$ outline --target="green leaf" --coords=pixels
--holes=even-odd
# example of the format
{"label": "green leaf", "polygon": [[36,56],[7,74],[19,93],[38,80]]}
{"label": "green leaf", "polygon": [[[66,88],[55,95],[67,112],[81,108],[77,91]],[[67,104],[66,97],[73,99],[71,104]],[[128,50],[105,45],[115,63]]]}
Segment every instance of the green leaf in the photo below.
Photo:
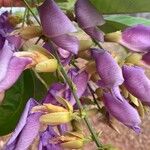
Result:
{"label": "green leaf", "polygon": [[134,17],[125,15],[111,15],[109,16],[105,16],[106,23],[102,26],[100,27],[103,31],[107,33],[112,32],[119,30],[122,30],[127,27],[132,26],[139,24],[150,25],[150,20],[138,17]]}
{"label": "green leaf", "polygon": [[31,72],[28,70],[26,71],[25,71],[13,87],[12,87],[5,93],[5,97],[1,105],[0,106],[0,136],[5,135],[13,131],[17,124],[21,114],[23,110],[26,103],[30,97],[33,97],[33,80],[31,76]]}
{"label": "green leaf", "polygon": [[98,11],[104,14],[114,14],[129,13],[146,12],[150,12],[150,0],[90,0],[92,4],[96,7]]}

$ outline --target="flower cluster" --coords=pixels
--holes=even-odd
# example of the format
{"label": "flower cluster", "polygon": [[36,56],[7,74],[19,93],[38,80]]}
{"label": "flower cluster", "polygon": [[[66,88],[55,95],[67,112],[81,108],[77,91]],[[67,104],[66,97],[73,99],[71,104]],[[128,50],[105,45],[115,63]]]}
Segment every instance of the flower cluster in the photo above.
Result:
{"label": "flower cluster", "polygon": [[[80,0],[76,1],[74,13],[76,17],[73,23],[59,7],[54,0],[46,0],[37,7],[40,20],[42,26],[33,25],[22,27],[18,24],[14,26],[11,21],[11,14],[5,12],[0,17],[0,88],[1,100],[3,100],[5,91],[12,87],[18,79],[22,72],[26,69],[33,69],[37,74],[41,72],[48,73],[52,73],[56,77],[58,82],[51,84],[46,94],[40,102],[31,97],[27,103],[17,126],[10,138],[4,146],[5,150],[27,150],[37,137],[39,142],[38,147],[39,150],[61,149],[65,148],[74,149],[80,149],[88,142],[94,140],[93,136],[89,136],[84,133],[84,128],[82,122],[83,118],[89,127],[89,123],[86,119],[101,112],[104,117],[108,119],[115,118],[120,122],[134,131],[139,134],[141,131],[141,124],[140,113],[138,108],[139,104],[143,106],[147,105],[150,106],[149,92],[150,88],[150,80],[145,73],[144,69],[147,69],[150,62],[149,58],[150,54],[149,50],[150,48],[150,27],[139,25],[127,28],[123,32],[119,31],[113,33],[105,34],[98,28],[105,23],[103,16],[100,14],[88,0]],[[116,51],[112,51],[104,47],[105,41],[118,43],[127,49],[127,55],[120,61],[119,55],[116,55]],[[38,37],[40,37],[40,42],[32,43]]]}

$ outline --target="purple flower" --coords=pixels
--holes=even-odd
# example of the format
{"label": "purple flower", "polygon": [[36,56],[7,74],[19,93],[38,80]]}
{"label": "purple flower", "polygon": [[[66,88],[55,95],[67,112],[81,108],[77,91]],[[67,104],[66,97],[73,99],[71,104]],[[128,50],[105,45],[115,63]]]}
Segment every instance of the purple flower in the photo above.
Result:
{"label": "purple flower", "polygon": [[94,39],[99,40],[97,41],[102,41],[104,40],[103,36],[103,32],[99,30],[97,26],[99,26],[105,23],[105,22],[102,16],[92,5],[89,1],[90,0],[78,0],[75,5],[75,12],[77,21],[80,27],[89,35]]}
{"label": "purple flower", "polygon": [[58,137],[58,135],[51,126],[48,126],[46,130],[40,134],[40,139],[39,148],[37,149],[42,150],[61,150],[61,149],[60,145],[54,142],[53,139],[54,138]]}
{"label": "purple flower", "polygon": [[49,51],[51,53],[53,53],[52,49],[55,48],[58,50],[58,54],[62,64],[65,66],[66,65],[70,63],[68,62],[70,62],[72,57],[72,53],[61,48],[50,44],[51,43],[46,43],[42,46]]}
{"label": "purple flower", "polygon": [[76,30],[71,21],[67,17],[60,9],[53,0],[45,0],[43,4],[40,6],[38,8],[39,13],[43,30],[44,34],[50,38],[55,44],[63,49],[71,52],[75,54],[77,54],[79,46],[79,43],[76,37],[70,35],[67,33],[73,32],[77,31]]}
{"label": "purple flower", "polygon": [[144,69],[141,68],[136,66],[130,66],[124,65],[122,69],[123,70],[123,74],[124,78],[125,79],[124,84],[128,91],[133,95],[146,104],[150,106],[150,81],[146,75],[145,76]]}
{"label": "purple flower", "polygon": [[139,25],[135,25],[137,26],[130,27],[126,29],[122,32],[122,37],[120,41],[119,42],[119,43],[128,48],[131,50],[139,52],[146,52],[150,51],[150,26]]}
{"label": "purple flower", "polygon": [[126,100],[120,101],[119,101],[113,96],[109,93],[105,93],[104,95],[104,99],[103,101],[106,108],[110,115],[111,115],[116,118],[116,119],[122,123],[135,131],[135,132],[140,133],[141,130],[139,124],[140,126],[141,121],[138,113],[136,109],[131,106]]}
{"label": "purple flower", "polygon": [[4,148],[4,150],[25,150],[29,148],[29,147],[32,143],[36,137],[39,131],[40,127],[39,118],[41,115],[41,113],[30,113],[30,112],[32,108],[33,107],[37,105],[37,102],[35,100],[31,99],[29,99],[29,101],[27,103],[23,113],[22,114],[21,118],[15,130],[10,138],[6,144]]}
{"label": "purple flower", "polygon": [[[67,85],[62,83],[56,83],[52,85],[49,90],[47,95],[43,101],[45,103],[47,103],[58,104],[56,98],[55,100],[55,96],[63,97],[64,98],[70,101],[71,104],[74,105],[76,103],[72,94],[72,93]],[[77,91],[78,92],[76,92],[79,98],[83,95],[86,90],[87,86],[88,78],[88,73],[87,75],[86,71],[78,72],[76,69],[76,71],[73,69],[69,70],[68,74],[70,78],[73,82],[76,87]]]}
{"label": "purple flower", "polygon": [[100,49],[91,49],[92,51],[92,55],[96,63],[96,65],[97,71],[101,79],[100,83],[104,86],[108,88],[111,88],[116,87],[122,84],[124,80],[123,78],[122,71],[118,64],[117,64],[113,58],[107,51]]}

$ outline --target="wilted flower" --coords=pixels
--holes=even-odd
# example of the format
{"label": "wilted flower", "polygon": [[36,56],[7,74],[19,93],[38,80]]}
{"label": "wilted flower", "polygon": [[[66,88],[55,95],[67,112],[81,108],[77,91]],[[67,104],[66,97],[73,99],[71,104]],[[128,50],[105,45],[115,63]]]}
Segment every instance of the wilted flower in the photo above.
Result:
{"label": "wilted flower", "polygon": [[75,5],[75,12],[77,21],[80,27],[89,35],[94,39],[99,40],[97,41],[101,41],[105,40],[103,38],[103,32],[98,29],[98,26],[103,25],[105,22],[102,16],[92,5],[89,0],[78,0]]}
{"label": "wilted flower", "polygon": [[38,8],[39,13],[43,30],[44,34],[50,38],[55,44],[63,49],[71,52],[75,54],[77,54],[79,46],[79,43],[76,37],[69,35],[69,33],[73,32],[77,31],[76,30],[71,21],[67,17],[60,9],[53,0],[45,0],[45,2],[40,6]]}
{"label": "wilted flower", "polygon": [[104,95],[104,99],[103,101],[106,108],[110,115],[114,116],[116,119],[122,123],[135,131],[135,132],[140,133],[140,126],[139,126],[141,122],[140,118],[136,109],[131,106],[125,99],[123,101],[119,101],[113,96],[109,93],[105,93]]}
{"label": "wilted flower", "polygon": [[4,148],[6,150],[24,150],[29,148],[29,147],[32,143],[38,134],[40,127],[39,118],[41,115],[41,113],[30,113],[32,108],[33,107],[37,105],[37,102],[35,100],[31,99],[29,99],[29,101],[27,103],[23,113],[22,114],[21,118],[15,130],[10,138],[6,144]]}
{"label": "wilted flower", "polygon": [[128,91],[133,95],[146,104],[150,106],[150,91],[149,93],[150,89],[150,81],[146,75],[145,76],[144,70],[143,68],[136,66],[130,66],[124,65],[122,69],[123,70],[123,74],[124,78],[125,79],[124,84]]}

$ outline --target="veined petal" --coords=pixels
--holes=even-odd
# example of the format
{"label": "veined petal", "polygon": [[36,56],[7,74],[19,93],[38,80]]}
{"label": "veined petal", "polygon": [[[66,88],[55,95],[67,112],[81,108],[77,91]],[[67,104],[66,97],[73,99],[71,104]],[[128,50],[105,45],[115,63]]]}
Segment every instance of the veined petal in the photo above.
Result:
{"label": "veined petal", "polygon": [[101,49],[91,49],[92,51],[92,55],[96,63],[96,65],[97,71],[101,79],[100,81],[103,85],[104,86],[108,88],[112,88],[118,86],[122,84],[124,80],[123,78],[122,71],[118,64],[117,64],[113,58],[108,52]]}
{"label": "veined petal", "polygon": [[146,52],[150,51],[150,26],[140,25],[135,25],[137,26],[130,27],[126,29],[122,32],[122,39],[120,40],[120,44],[121,44],[126,47],[130,49],[131,50],[139,52]]}
{"label": "veined petal", "polygon": [[150,106],[150,81],[146,75],[145,76],[144,69],[141,68],[136,66],[130,66],[124,65],[122,69],[123,71],[123,75],[125,80],[124,82],[125,86],[130,93],[146,104]]}
{"label": "veined petal", "polygon": [[[77,91],[76,92],[79,99],[82,95],[83,95],[87,88],[88,78],[89,80],[88,75],[89,74],[85,71],[82,71],[82,72],[78,74],[73,78],[72,79],[74,84],[75,84]],[[76,102],[72,94],[71,93],[71,95],[70,102],[73,106]]]}
{"label": "veined petal", "polygon": [[14,84],[21,74],[27,65],[33,61],[30,58],[20,57],[21,58],[17,57],[12,57],[12,59],[10,61],[9,65],[7,69],[7,72],[4,79],[0,82],[0,92],[2,92],[8,89]]}
{"label": "veined petal", "polygon": [[102,42],[104,41],[104,33],[101,31],[96,27],[92,27],[84,29],[86,33],[92,37],[92,38]]}
{"label": "veined petal", "polygon": [[77,19],[78,22],[81,28],[85,29],[88,28],[93,27],[104,24],[105,22],[102,15],[95,9],[89,1],[90,0],[78,0],[75,5],[75,12]]}
{"label": "veined petal", "polygon": [[78,53],[79,46],[79,42],[77,38],[73,36],[66,34],[62,35],[59,36],[55,37],[54,37],[51,39],[57,46],[62,48],[63,49],[73,53],[76,54]]}
{"label": "veined petal", "polygon": [[99,26],[105,23],[105,22],[102,15],[95,9],[92,5],[89,0],[78,0],[75,5],[75,12],[77,20],[78,23],[81,28],[89,35],[94,39],[99,40],[97,41],[102,41],[104,40],[102,31],[98,30],[97,26]]}
{"label": "veined petal", "polygon": [[56,4],[54,1],[55,0],[45,0],[45,2],[40,6],[38,8],[39,13],[43,30],[44,34],[51,38],[53,38],[61,35],[66,34],[70,32],[75,32],[76,30],[75,28],[69,19],[61,10]]}
{"label": "veined petal", "polygon": [[18,50],[22,45],[22,38],[19,36],[11,35],[13,36],[8,36],[7,39],[10,44],[13,45],[16,50]]}
{"label": "veined petal", "polygon": [[138,113],[136,109],[131,106],[126,100],[122,101],[119,101],[109,93],[105,93],[104,96],[104,101],[103,101],[106,108],[110,115],[114,116],[116,119],[122,123],[135,131],[135,132],[140,133],[140,125],[141,121]]}
{"label": "veined petal", "polygon": [[7,40],[6,40],[4,45],[1,51],[0,52],[0,82],[3,80],[6,74],[8,67],[10,61],[13,54],[13,52],[14,48],[10,45],[9,45]]}
{"label": "veined petal", "polygon": [[[33,99],[29,99],[29,100],[26,105],[19,122],[15,130],[10,138],[6,144],[4,148],[6,150],[13,150],[17,148],[18,146],[18,150],[22,150],[29,146],[29,142],[32,142],[31,137],[31,136],[33,137],[37,131],[38,130],[36,130],[38,126],[38,122],[37,121],[40,116],[38,115],[40,114],[32,114],[28,119],[28,117],[30,114],[30,112],[32,108],[33,107],[37,105],[37,102]],[[23,142],[26,145],[22,145]],[[27,141],[30,139],[31,141]],[[34,126],[35,126],[35,128],[33,128]],[[32,132],[33,135],[31,135]],[[19,141],[22,140],[21,142]],[[26,132],[27,134],[25,134]],[[29,132],[30,134],[28,134]],[[29,135],[29,137],[27,136]],[[27,131],[28,130],[30,131]]]}

